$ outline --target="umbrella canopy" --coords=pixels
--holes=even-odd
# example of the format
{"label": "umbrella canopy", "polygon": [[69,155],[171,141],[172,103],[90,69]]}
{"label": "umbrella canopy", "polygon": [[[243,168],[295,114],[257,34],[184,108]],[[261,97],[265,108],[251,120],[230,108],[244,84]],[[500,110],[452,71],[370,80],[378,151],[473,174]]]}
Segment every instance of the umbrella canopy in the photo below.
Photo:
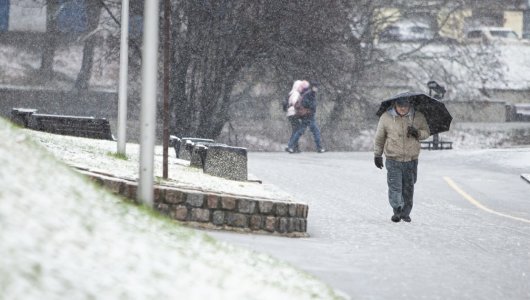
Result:
{"label": "umbrella canopy", "polygon": [[392,106],[394,102],[400,99],[408,99],[417,112],[418,111],[423,113],[427,121],[431,135],[447,131],[449,130],[452,119],[453,119],[443,103],[423,93],[406,92],[392,97],[382,102],[376,114],[377,116],[381,116],[385,112]]}

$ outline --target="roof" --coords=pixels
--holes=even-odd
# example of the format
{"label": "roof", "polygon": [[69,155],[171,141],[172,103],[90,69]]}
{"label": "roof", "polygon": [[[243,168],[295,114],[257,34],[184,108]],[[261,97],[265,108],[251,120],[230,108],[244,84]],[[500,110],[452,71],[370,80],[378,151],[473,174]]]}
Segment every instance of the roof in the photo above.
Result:
{"label": "roof", "polygon": [[514,30],[510,28],[506,27],[497,27],[485,26],[483,27],[479,27],[471,28],[466,32],[475,31],[485,31],[483,30],[492,31],[501,31],[514,32]]}

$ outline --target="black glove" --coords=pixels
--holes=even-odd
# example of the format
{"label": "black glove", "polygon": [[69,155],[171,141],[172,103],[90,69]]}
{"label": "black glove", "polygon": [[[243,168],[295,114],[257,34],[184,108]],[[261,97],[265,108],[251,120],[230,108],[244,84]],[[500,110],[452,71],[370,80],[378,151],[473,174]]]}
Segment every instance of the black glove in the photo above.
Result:
{"label": "black glove", "polygon": [[374,162],[376,167],[380,169],[382,169],[384,165],[383,162],[383,158],[381,157],[374,157]]}
{"label": "black glove", "polygon": [[414,137],[415,139],[419,139],[419,132],[417,128],[416,130],[416,128],[412,126],[408,126],[407,135],[407,137]]}

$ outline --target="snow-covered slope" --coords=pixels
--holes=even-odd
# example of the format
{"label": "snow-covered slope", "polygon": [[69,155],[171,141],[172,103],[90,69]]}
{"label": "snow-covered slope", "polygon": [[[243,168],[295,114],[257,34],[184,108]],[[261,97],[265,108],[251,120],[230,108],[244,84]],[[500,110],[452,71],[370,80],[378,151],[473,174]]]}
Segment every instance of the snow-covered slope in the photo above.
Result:
{"label": "snow-covered slope", "polygon": [[0,298],[5,299],[314,299],[331,299],[339,297],[328,286],[308,275],[268,256],[227,245],[194,230],[183,228],[172,222],[152,214],[148,210],[129,204],[96,187],[44,150],[25,133],[0,119],[0,258]]}

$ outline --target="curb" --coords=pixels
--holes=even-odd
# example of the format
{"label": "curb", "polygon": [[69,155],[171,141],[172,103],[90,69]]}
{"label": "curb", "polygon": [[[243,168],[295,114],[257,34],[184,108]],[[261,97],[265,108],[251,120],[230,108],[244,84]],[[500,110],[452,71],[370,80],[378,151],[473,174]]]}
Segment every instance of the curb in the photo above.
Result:
{"label": "curb", "polygon": [[[297,203],[271,199],[263,199],[224,194],[207,191],[179,188],[171,186],[154,184],[154,210],[161,214],[190,226],[203,229],[225,230],[250,233],[269,234],[291,237],[307,237],[307,227],[308,205],[303,203]],[[137,181],[121,178],[84,169],[76,168],[78,172],[88,177],[99,186],[103,186],[116,195],[120,195],[138,204],[136,197],[137,187]]]}
{"label": "curb", "polygon": [[521,174],[521,178],[527,182],[530,183],[530,174]]}

